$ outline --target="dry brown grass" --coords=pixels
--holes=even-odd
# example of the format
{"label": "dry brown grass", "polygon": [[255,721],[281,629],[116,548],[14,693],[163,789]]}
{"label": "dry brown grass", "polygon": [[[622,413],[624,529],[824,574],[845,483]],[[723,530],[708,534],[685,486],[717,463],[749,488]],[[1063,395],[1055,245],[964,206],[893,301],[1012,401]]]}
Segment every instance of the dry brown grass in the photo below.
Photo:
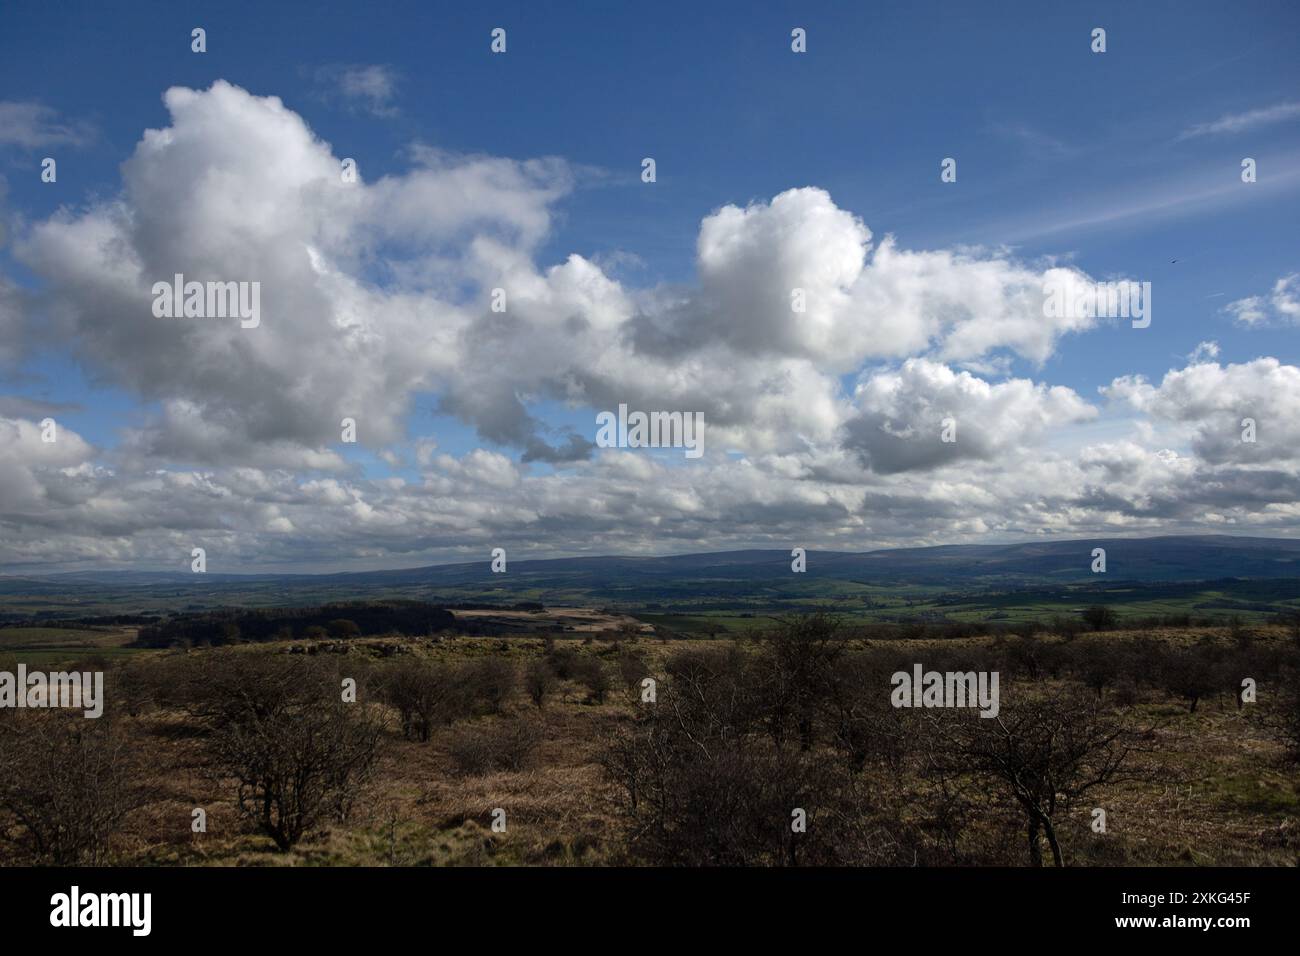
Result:
{"label": "dry brown grass", "polygon": [[[448,747],[454,728],[440,728],[427,744],[403,739],[393,718],[375,782],[346,824],[333,823],[312,833],[289,853],[276,853],[269,839],[252,833],[236,812],[231,794],[206,777],[201,768],[203,742],[185,716],[175,711],[148,710],[136,718],[117,716],[137,744],[132,750],[133,768],[152,796],[118,837],[114,861],[125,865],[592,865],[624,862],[616,789],[604,778],[598,760],[605,737],[635,712],[630,696],[617,681],[605,704],[593,705],[578,682],[564,680],[540,711],[521,692],[500,716],[478,716],[469,720],[486,730],[506,719],[536,722],[541,738],[531,763],[519,772],[458,773]],[[1112,787],[1096,804],[1107,809],[1108,832],[1101,836],[1088,830],[1090,808],[1076,808],[1064,828],[1069,863],[1101,865],[1297,865],[1296,817],[1300,817],[1300,777],[1257,718],[1267,700],[1239,712],[1228,695],[1205,699],[1196,713],[1159,692],[1145,689],[1131,711],[1137,720],[1154,728],[1152,752],[1142,755],[1146,780]],[[400,639],[366,640],[352,652],[379,668],[400,644],[403,653],[461,662],[493,654],[519,662],[543,653],[542,639],[460,637],[439,642]],[[652,674],[661,674],[665,657],[686,647],[713,645],[711,641],[661,641],[643,637],[632,641]],[[619,641],[559,640],[559,644],[614,665]],[[200,653],[274,654],[286,652],[286,645],[266,645]],[[1172,631],[1153,635],[1173,643],[1191,643],[1206,636],[1204,632]],[[198,806],[207,811],[207,833],[191,833],[191,811]],[[894,643],[923,661],[932,641]],[[493,809],[506,810],[506,833],[491,832]],[[1261,631],[1261,641],[1286,640],[1280,632]],[[989,818],[990,833],[1006,821]],[[1134,636],[1114,631],[1108,641]]]}

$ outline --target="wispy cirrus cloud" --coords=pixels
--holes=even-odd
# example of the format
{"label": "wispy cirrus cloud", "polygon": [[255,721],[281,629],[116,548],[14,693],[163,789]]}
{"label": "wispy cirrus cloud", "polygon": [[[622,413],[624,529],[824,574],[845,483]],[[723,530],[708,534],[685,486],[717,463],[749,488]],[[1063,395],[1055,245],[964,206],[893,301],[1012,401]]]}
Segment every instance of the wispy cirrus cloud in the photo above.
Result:
{"label": "wispy cirrus cloud", "polygon": [[1069,201],[1035,210],[1029,215],[992,223],[988,232],[1017,243],[1061,233],[1106,228],[1125,222],[1153,222],[1207,211],[1225,205],[1276,201],[1300,188],[1300,152],[1261,157],[1261,168],[1266,163],[1269,174],[1247,188],[1241,181],[1236,167],[1206,166],[1175,177],[1148,180],[1119,188],[1102,190],[1088,196],[1073,196]]}
{"label": "wispy cirrus cloud", "polygon": [[1001,122],[992,124],[988,129],[994,134],[1022,146],[1030,155],[1040,158],[1048,157],[1063,158],[1076,155],[1079,151],[1076,147],[1044,131],[1023,122]]}
{"label": "wispy cirrus cloud", "polygon": [[393,102],[397,88],[397,74],[392,68],[385,65],[357,65],[331,64],[317,69],[313,75],[323,99],[341,102],[349,108],[363,111],[379,117],[389,117],[397,115],[398,111]]}
{"label": "wispy cirrus cloud", "polygon": [[11,145],[24,149],[32,149],[50,146],[82,146],[94,139],[95,133],[93,125],[85,121],[64,119],[51,107],[33,101],[0,101],[0,146]]}
{"label": "wispy cirrus cloud", "polygon": [[1195,124],[1182,132],[1177,138],[1181,141],[1206,136],[1232,134],[1293,119],[1300,117],[1300,101],[1288,101],[1270,106],[1237,113],[1226,114],[1211,122]]}

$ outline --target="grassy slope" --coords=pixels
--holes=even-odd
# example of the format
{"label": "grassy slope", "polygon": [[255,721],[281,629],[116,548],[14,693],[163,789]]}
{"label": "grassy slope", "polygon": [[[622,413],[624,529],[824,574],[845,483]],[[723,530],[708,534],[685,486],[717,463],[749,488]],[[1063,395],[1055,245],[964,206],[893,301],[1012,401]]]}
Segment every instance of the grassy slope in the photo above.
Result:
{"label": "grassy slope", "polygon": [[14,628],[0,628],[0,660],[7,659],[42,668],[95,657],[111,661],[141,653],[140,650],[126,646],[135,638],[135,628],[90,628],[74,629],[35,627],[18,627]]}
{"label": "grassy slope", "polygon": [[[379,777],[347,826],[326,826],[287,854],[277,853],[236,816],[230,798],[186,766],[198,753],[198,742],[175,714],[153,712],[130,720],[138,743],[133,755],[159,799],[135,818],[119,863],[204,865],[584,865],[619,862],[616,792],[602,776],[598,761],[603,736],[631,715],[634,704],[620,689],[603,705],[586,704],[581,687],[567,681],[541,712],[519,697],[508,708],[511,714],[542,724],[545,740],[531,768],[467,777],[455,773],[442,732],[426,745],[391,734]],[[1101,837],[1088,830],[1090,806],[1076,808],[1061,828],[1070,860],[1077,865],[1295,865],[1296,855],[1290,822],[1300,815],[1300,777],[1280,760],[1280,747],[1262,730],[1256,711],[1238,712],[1229,697],[1206,699],[1194,714],[1162,693],[1147,692],[1133,710],[1138,722],[1158,727],[1147,780],[1113,788],[1098,798],[1108,812],[1108,833]],[[520,663],[543,652],[541,639],[459,638],[439,644],[409,642],[414,653],[455,661],[502,654]],[[669,654],[697,642],[641,639],[633,644],[655,671]],[[1156,635],[1173,643],[1189,643],[1207,635],[1226,640],[1220,631],[1167,630]],[[209,832],[197,836],[189,832],[190,811],[197,805],[208,809]],[[609,658],[617,645],[597,639],[591,643],[572,642],[579,652]],[[495,807],[507,809],[508,832],[494,835],[487,825]],[[904,642],[923,660],[928,642]],[[234,653],[271,653],[280,647],[239,648]],[[1280,631],[1263,637],[1265,641],[1286,640]],[[1051,685],[1034,685],[1033,693],[1051,692]],[[1134,635],[1114,631],[1112,639],[1124,640]]]}

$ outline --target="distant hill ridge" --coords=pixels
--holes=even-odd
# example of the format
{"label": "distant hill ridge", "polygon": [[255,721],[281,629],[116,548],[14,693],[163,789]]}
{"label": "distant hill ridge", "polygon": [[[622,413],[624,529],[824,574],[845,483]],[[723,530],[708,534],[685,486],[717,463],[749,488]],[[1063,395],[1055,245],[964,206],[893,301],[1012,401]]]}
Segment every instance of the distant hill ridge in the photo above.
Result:
{"label": "distant hill ridge", "polygon": [[[807,551],[807,576],[865,582],[949,585],[1002,583],[1017,584],[1117,581],[1167,582],[1247,578],[1300,578],[1300,539],[1202,535],[1137,538],[1090,538],[993,545],[948,545],[855,552]],[[507,574],[491,575],[487,553],[480,561],[391,570],[318,574],[207,574],[201,579],[206,586],[282,582],[291,586],[391,587],[496,583],[511,590],[523,586],[596,588],[621,584],[638,585],[714,576],[732,581],[790,578],[790,549],[752,549],[651,557],[609,555],[544,559],[510,559]],[[0,575],[0,592],[74,588],[79,584],[150,588],[198,584],[198,576],[188,572],[128,571],[86,571],[45,574]],[[1094,547],[1106,550],[1107,570],[1104,576],[1090,571]]]}

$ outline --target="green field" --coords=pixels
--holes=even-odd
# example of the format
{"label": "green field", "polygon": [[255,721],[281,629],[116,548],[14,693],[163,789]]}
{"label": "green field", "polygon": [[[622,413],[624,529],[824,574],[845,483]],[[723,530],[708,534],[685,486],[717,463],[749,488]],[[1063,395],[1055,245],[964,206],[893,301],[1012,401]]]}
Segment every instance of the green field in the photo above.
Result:
{"label": "green field", "polygon": [[[791,574],[787,562],[733,560],[726,553],[649,561],[521,562],[507,574],[493,575],[484,567],[339,576],[223,577],[196,575],[164,581],[0,578],[0,624],[63,626],[149,623],[142,615],[164,616],[233,608],[243,609],[313,607],[336,602],[417,601],[435,605],[508,607],[519,602],[537,602],[549,607],[605,607],[685,634],[738,633],[764,626],[772,617],[826,611],[851,624],[916,622],[1013,623],[1076,616],[1093,604],[1111,607],[1122,621],[1181,616],[1208,624],[1236,618],[1252,623],[1300,612],[1300,577],[1244,576],[1267,569],[1262,558],[1253,563],[1201,560],[1185,573],[1233,575],[1203,580],[1160,578],[1167,569],[1154,558],[1121,566],[1136,577],[1065,578],[1045,565],[1032,574],[1019,567],[1008,572],[979,564],[976,557],[949,566],[936,559],[906,572],[879,562],[868,569],[831,555],[804,574]],[[53,638],[15,633],[0,639],[34,653],[53,644],[73,649],[114,643],[97,632],[78,632]],[[1171,561],[1187,550],[1145,542],[1161,560]]]}
{"label": "green field", "polygon": [[124,646],[134,638],[134,629],[116,628],[79,629],[39,627],[0,628],[0,659],[44,668],[90,658],[101,658],[110,661],[141,653],[139,649]]}

